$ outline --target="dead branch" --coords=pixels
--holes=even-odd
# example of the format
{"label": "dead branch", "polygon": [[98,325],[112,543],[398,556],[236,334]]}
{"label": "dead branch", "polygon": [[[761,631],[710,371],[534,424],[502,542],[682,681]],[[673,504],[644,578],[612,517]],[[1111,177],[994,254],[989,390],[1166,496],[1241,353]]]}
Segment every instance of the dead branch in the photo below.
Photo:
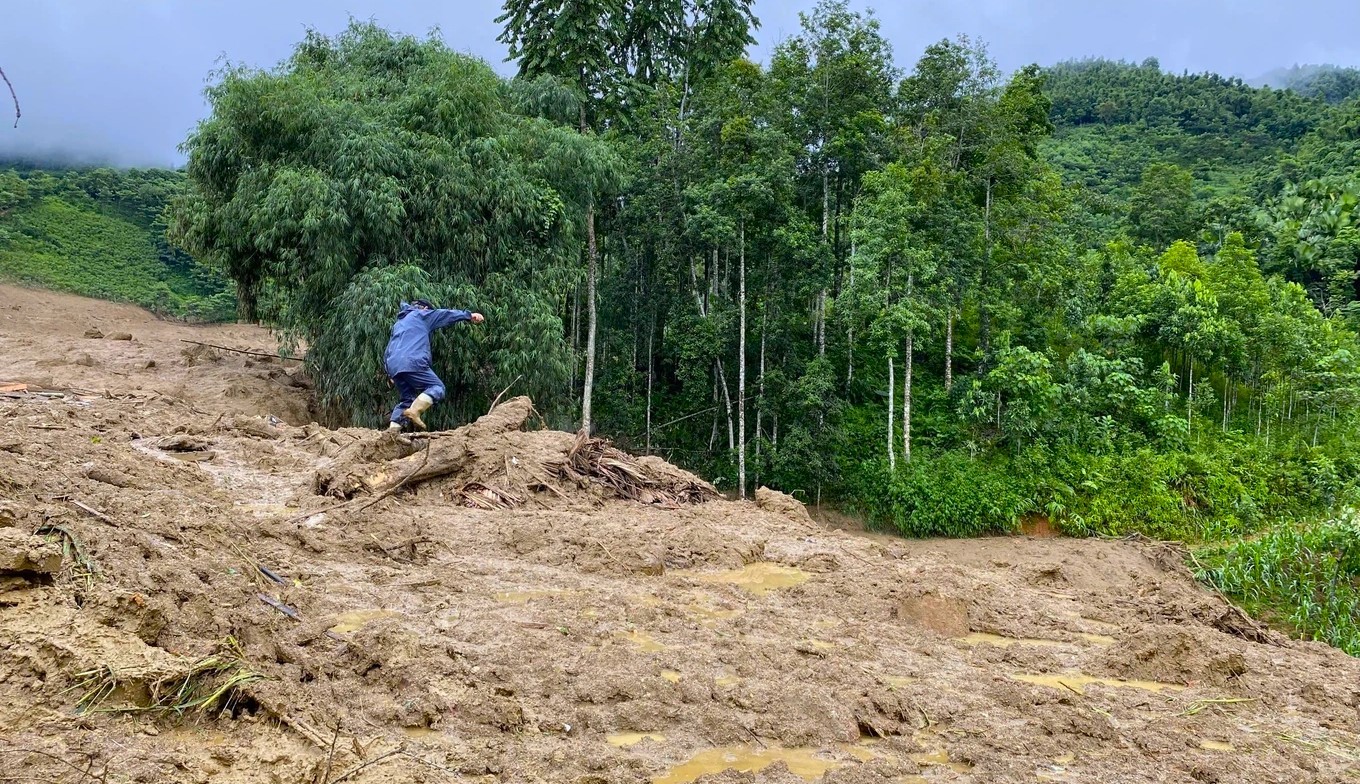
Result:
{"label": "dead branch", "polygon": [[0,70],[0,79],[3,79],[5,83],[8,87],[14,103],[15,111],[15,117],[14,128],[17,128],[18,123],[21,116],[21,112],[16,93],[12,84],[1,68]]}
{"label": "dead branch", "polygon": [[181,339],[182,342],[212,348],[220,350],[265,358],[273,358],[297,361],[305,361],[305,355],[302,357],[290,357],[275,353],[261,352],[257,351],[232,348],[220,345],[197,341]]}

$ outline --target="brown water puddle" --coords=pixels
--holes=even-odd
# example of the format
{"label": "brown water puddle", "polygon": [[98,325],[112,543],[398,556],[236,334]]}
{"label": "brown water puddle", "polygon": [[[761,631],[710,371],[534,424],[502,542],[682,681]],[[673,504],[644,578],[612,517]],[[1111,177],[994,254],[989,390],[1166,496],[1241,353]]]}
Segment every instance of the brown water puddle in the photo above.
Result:
{"label": "brown water puddle", "polygon": [[413,739],[422,739],[437,735],[440,731],[427,726],[411,726],[400,728],[403,734]]}
{"label": "brown water puddle", "polygon": [[606,736],[606,741],[611,745],[622,748],[635,745],[645,740],[649,740],[659,743],[665,741],[665,736],[658,733],[618,733]]}
{"label": "brown water puddle", "polygon": [[1236,750],[1232,744],[1227,742],[1206,739],[1199,742],[1199,749],[1224,752],[1232,752]]}
{"label": "brown water puddle", "polygon": [[723,673],[714,678],[715,685],[721,688],[725,688],[734,686],[741,682],[742,678],[734,674],[728,673]]}
{"label": "brown water puddle", "polygon": [[336,616],[336,622],[329,631],[339,634],[351,633],[361,628],[365,625],[377,619],[399,615],[397,611],[389,610],[372,609],[347,612]]}
{"label": "brown water puddle", "polygon": [[1157,693],[1163,691],[1181,691],[1187,687],[1181,685],[1150,681],[1096,677],[1080,673],[1060,673],[1056,674],[1013,674],[1009,676],[1015,680],[1054,688],[1070,690],[1084,695],[1084,687],[1093,684],[1100,684],[1108,686],[1139,689]]}
{"label": "brown water puddle", "polygon": [[811,578],[810,574],[799,569],[769,562],[757,562],[748,564],[741,569],[714,573],[708,572],[675,572],[705,582],[731,584],[758,596],[780,589],[791,588],[806,582]]}
{"label": "brown water puddle", "polygon": [[1069,644],[1060,641],[1034,638],[1017,638],[981,632],[970,634],[957,640],[968,645],[987,645],[1002,648],[1007,648],[1018,645],[1028,645],[1040,647],[1064,647]]}
{"label": "brown water puddle", "polygon": [[662,670],[659,675],[665,680],[671,683],[677,683],[681,680],[682,676],[680,672],[672,670]]}
{"label": "brown water puddle", "polygon": [[947,750],[938,749],[909,755],[914,762],[923,767],[945,767],[960,773],[969,773],[973,767],[967,763],[952,762]]}
{"label": "brown water puddle", "polygon": [[846,764],[822,757],[820,750],[809,748],[787,748],[776,745],[759,748],[744,745],[710,749],[700,752],[688,761],[671,769],[661,776],[653,779],[653,784],[688,784],[705,775],[719,773],[730,768],[742,772],[758,772],[778,761],[783,761],[794,775],[809,781],[819,778],[829,771]]}
{"label": "brown water puddle", "polygon": [[880,676],[882,681],[892,689],[900,689],[915,683],[919,682],[920,678],[900,676]]}
{"label": "brown water puddle", "polygon": [[[1036,638],[1019,638],[987,633],[975,632],[957,640],[970,645],[986,645],[1002,648],[1007,648],[1018,645],[1027,645],[1039,647],[1066,647],[1072,643],[1055,640]],[[1116,642],[1116,638],[1104,635],[1085,633],[1075,633],[1076,637],[1095,645],[1110,645]]]}
{"label": "brown water puddle", "polygon": [[621,631],[616,633],[616,635],[632,643],[645,652],[652,653],[666,650],[667,646],[657,641],[645,633],[637,630],[630,631]]}

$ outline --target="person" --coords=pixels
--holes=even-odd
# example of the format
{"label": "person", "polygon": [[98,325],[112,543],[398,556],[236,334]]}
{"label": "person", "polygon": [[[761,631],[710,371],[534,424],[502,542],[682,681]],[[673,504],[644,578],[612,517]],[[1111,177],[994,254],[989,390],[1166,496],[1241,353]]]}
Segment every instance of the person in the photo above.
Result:
{"label": "person", "polygon": [[427,429],[422,417],[431,407],[445,396],[445,386],[432,369],[431,333],[440,328],[467,321],[477,325],[484,321],[482,314],[464,310],[435,308],[428,300],[418,299],[410,303],[402,302],[384,356],[385,370],[400,394],[400,401],[392,411],[388,430],[392,432],[401,431],[404,419],[422,431]]}

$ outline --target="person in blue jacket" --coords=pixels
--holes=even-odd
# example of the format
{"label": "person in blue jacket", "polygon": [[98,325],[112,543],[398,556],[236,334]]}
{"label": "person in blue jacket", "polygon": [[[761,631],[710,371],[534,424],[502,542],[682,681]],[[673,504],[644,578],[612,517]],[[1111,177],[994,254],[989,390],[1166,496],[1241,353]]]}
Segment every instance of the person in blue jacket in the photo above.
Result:
{"label": "person in blue jacket", "polygon": [[401,431],[403,418],[422,431],[427,429],[421,416],[437,401],[443,399],[445,392],[444,384],[432,370],[431,333],[440,328],[465,321],[480,325],[484,319],[483,314],[456,309],[438,309],[426,300],[418,299],[410,303],[402,302],[397,319],[392,328],[384,357],[385,370],[402,398],[391,414],[388,431]]}

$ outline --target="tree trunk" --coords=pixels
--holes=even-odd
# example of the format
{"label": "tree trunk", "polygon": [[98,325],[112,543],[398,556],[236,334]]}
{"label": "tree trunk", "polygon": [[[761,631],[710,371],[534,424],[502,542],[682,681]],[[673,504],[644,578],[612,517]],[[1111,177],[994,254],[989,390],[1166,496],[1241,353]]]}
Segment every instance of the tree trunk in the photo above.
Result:
{"label": "tree trunk", "polygon": [[1187,436],[1191,435],[1192,427],[1194,378],[1193,372],[1194,370],[1192,359],[1189,364],[1188,375],[1187,410]]}
{"label": "tree trunk", "polygon": [[728,452],[735,450],[735,431],[732,400],[730,394],[730,389],[725,376],[725,371],[721,359],[715,359],[715,364],[725,406],[728,438]]}
{"label": "tree trunk", "polygon": [[905,355],[903,392],[904,396],[903,407],[903,459],[905,463],[910,463],[911,457],[911,421],[912,385],[914,350],[913,334],[909,330],[905,340]]}
{"label": "tree trunk", "polygon": [[746,407],[745,403],[746,393],[746,276],[744,242],[744,220],[740,227],[739,250],[739,350],[738,411],[739,420],[738,427],[738,460],[739,498],[744,500],[746,496]]}
{"label": "tree trunk", "polygon": [[989,176],[986,185],[986,190],[984,214],[985,260],[982,272],[982,289],[979,301],[979,341],[983,357],[983,363],[987,361],[986,356],[990,347],[990,312],[987,306],[987,294],[985,287],[992,262],[993,250],[992,235],[990,217],[992,198],[992,182]]}
{"label": "tree trunk", "polygon": [[826,342],[826,305],[828,292],[826,288],[822,288],[819,294],[817,340],[819,357],[825,356]]}
{"label": "tree trunk", "polygon": [[758,390],[758,403],[756,411],[755,431],[756,445],[756,484],[759,488],[763,436],[762,421],[765,404],[766,337],[767,332],[768,300],[767,296],[762,311]]}
{"label": "tree trunk", "polygon": [[888,356],[888,408],[887,449],[890,469],[895,471],[896,460],[895,455],[895,370],[893,356]]}
{"label": "tree trunk", "polygon": [[598,257],[595,227],[595,213],[593,204],[588,207],[587,218],[588,276],[587,284],[588,320],[586,359],[582,413],[582,430],[589,435],[592,425],[592,399],[595,362],[595,351],[597,326],[596,285]]}
{"label": "tree trunk", "polygon": [[[847,395],[853,379],[854,321],[851,316],[847,329]],[[856,246],[852,239],[850,257],[851,261],[849,275],[848,289],[853,297],[854,287],[854,260],[856,252]]]}
{"label": "tree trunk", "polygon": [[954,320],[954,314],[951,306],[947,311],[945,351],[944,385],[947,393],[952,391],[953,376],[952,367],[953,342]]}
{"label": "tree trunk", "polygon": [[655,332],[655,313],[653,319],[649,333],[647,357],[648,367],[647,373],[646,424],[646,454],[651,456],[652,450],[652,397],[654,374],[654,355],[653,351]]}

